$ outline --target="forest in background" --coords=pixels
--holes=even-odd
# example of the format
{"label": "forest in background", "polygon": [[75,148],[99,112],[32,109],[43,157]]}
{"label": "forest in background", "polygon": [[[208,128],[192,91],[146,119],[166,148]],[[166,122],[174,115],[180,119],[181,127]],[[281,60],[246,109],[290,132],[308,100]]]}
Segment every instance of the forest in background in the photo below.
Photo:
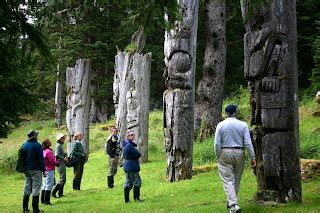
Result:
{"label": "forest in background", "polygon": [[[2,62],[0,66],[0,106],[0,136],[5,136],[12,125],[18,124],[22,115],[31,114],[39,118],[54,117],[54,106],[55,86],[57,75],[57,67],[59,63],[60,76],[64,82],[66,67],[73,66],[77,58],[89,58],[92,62],[92,69],[96,73],[95,82],[98,88],[93,95],[94,100],[106,117],[110,117],[114,111],[112,96],[112,87],[114,71],[114,58],[118,50],[131,51],[133,47],[129,45],[131,36],[141,25],[145,27],[147,34],[146,44],[144,52],[152,52],[151,85],[151,109],[162,108],[162,96],[164,89],[164,78],[162,77],[164,68],[163,56],[164,31],[166,26],[163,22],[164,6],[169,7],[168,12],[176,13],[173,5],[164,0],[154,1],[139,0],[135,1],[89,0],[72,0],[68,1],[52,0],[44,4],[29,1],[28,7],[23,10],[20,5],[21,1],[1,1],[0,6],[1,17],[0,28],[0,56]],[[313,97],[320,88],[320,13],[317,9],[320,5],[318,0],[297,1],[297,11],[299,82],[300,97],[305,96]],[[245,32],[240,10],[239,1],[227,0],[227,54],[225,88],[225,97],[234,95],[238,92],[240,87],[246,87],[246,81],[243,75],[243,36]],[[201,78],[205,44],[205,1],[200,1],[198,30],[196,76],[196,86]]]}

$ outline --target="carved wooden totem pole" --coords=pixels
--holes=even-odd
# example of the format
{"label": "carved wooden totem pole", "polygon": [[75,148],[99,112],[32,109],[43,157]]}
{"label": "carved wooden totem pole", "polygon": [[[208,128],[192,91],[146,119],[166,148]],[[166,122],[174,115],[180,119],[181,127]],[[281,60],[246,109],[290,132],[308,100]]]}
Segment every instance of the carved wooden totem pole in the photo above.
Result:
{"label": "carved wooden totem pole", "polygon": [[136,135],[136,140],[138,144],[138,148],[141,153],[141,162],[148,162],[148,132],[150,89],[151,61],[151,53],[144,54],[140,54],[144,46],[145,40],[143,28],[140,28],[132,37],[131,43],[135,45],[136,49],[132,52],[118,52],[115,58],[115,73],[113,87],[114,96],[113,96],[116,112],[116,124],[119,130],[119,140],[121,141],[125,139],[126,132],[130,130],[134,131]]}
{"label": "carved wooden totem pole", "polygon": [[270,199],[270,193],[275,202],[286,202],[290,200],[301,202],[301,189],[300,156],[298,131],[297,62],[296,58],[297,40],[296,15],[295,0],[271,0],[266,3],[259,6],[249,4],[253,1],[245,0],[241,2],[242,15],[245,21],[246,34],[244,38],[245,56],[245,76],[249,81],[251,116],[251,124],[255,126],[253,133],[253,141],[255,146],[257,159],[257,167],[256,172],[258,183],[258,188],[257,199],[264,200]]}
{"label": "carved wooden totem pole", "polygon": [[[164,61],[166,66],[164,75],[167,88],[163,95],[164,103],[164,137],[167,156],[167,170],[166,174],[169,181],[174,181],[192,178],[192,154],[194,135],[194,131],[193,127],[194,121],[194,76],[196,53],[197,22],[198,18],[198,0],[190,0],[182,1],[178,0],[182,19],[176,22],[174,28],[169,31],[165,32],[164,53],[165,57]],[[169,17],[165,17],[167,22]]]}
{"label": "carved wooden totem pole", "polygon": [[83,137],[81,142],[84,148],[85,152],[88,158],[89,148],[89,125],[90,103],[90,75],[91,69],[90,64],[90,60],[86,59],[77,59],[75,67],[68,67],[66,71],[67,96],[66,100],[67,104],[66,121],[69,137],[69,141],[73,143],[73,137],[76,132],[82,132]]}

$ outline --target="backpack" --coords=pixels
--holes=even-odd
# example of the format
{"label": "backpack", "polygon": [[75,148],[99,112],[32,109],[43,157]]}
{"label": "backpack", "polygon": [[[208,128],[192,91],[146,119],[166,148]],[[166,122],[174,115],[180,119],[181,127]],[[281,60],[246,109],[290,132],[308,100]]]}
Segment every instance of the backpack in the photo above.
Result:
{"label": "backpack", "polygon": [[18,151],[18,157],[16,165],[16,171],[20,173],[24,173],[24,162],[23,151],[23,147],[22,145]]}

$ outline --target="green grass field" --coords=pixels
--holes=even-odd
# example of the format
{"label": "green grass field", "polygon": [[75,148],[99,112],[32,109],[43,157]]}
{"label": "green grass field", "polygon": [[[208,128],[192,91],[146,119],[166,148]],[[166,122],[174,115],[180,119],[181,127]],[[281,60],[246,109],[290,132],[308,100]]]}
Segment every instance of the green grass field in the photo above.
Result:
{"label": "green grass field", "polygon": [[[108,161],[103,149],[105,139],[109,133],[100,129],[104,124],[90,125],[90,152],[89,161],[85,165],[81,191],[72,191],[72,176],[73,172],[71,168],[67,168],[67,182],[65,188],[65,197],[58,199],[51,198],[53,206],[40,205],[40,209],[50,212],[228,212],[225,206],[226,199],[218,173],[216,169],[194,175],[192,179],[171,183],[167,181],[165,176],[166,166],[166,160],[163,145],[162,120],[162,113],[158,111],[150,113],[149,158],[150,162],[141,165],[141,176],[142,180],[141,197],[146,201],[142,203],[136,203],[132,201],[128,204],[124,203],[123,189],[124,175],[122,168],[119,169],[115,179],[115,188],[107,189],[106,178],[108,171]],[[7,139],[1,139],[0,150],[0,165],[2,165],[0,172],[0,212],[22,212],[23,175],[12,172],[8,169],[14,160],[18,148],[26,137],[26,132],[32,128],[40,129],[39,140],[49,137],[53,142],[55,134],[66,130],[56,130],[53,126],[53,120],[25,123],[11,133]],[[240,188],[239,203],[244,212],[320,212],[320,179],[313,179],[302,184],[303,200],[301,204],[290,203],[273,206],[259,205],[251,201],[257,187],[256,179],[248,167],[244,172]],[[214,164],[212,137],[203,143],[194,144],[194,165]],[[312,135],[305,140],[301,140],[302,147],[309,143],[318,145],[320,135],[316,130],[315,123],[320,123],[319,118],[307,119],[308,113],[302,110],[307,115],[302,117],[305,124],[301,124],[301,129],[305,135]],[[312,153],[316,158],[320,157],[317,151]],[[111,119],[107,124],[113,124]],[[7,164],[5,169],[3,163]]]}

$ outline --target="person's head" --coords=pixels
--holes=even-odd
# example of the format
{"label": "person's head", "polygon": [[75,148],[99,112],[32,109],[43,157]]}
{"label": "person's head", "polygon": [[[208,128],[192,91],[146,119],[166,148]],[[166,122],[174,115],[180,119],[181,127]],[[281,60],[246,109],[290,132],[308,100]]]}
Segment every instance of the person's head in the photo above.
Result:
{"label": "person's head", "polygon": [[43,150],[46,149],[48,149],[51,145],[51,141],[48,139],[44,139],[46,140],[42,141],[42,146]]}
{"label": "person's head", "polygon": [[235,117],[237,113],[238,109],[238,106],[234,104],[228,104],[225,109],[225,113],[226,113],[228,117]]}
{"label": "person's head", "polygon": [[118,129],[116,127],[112,127],[111,130],[111,134],[113,135],[117,135],[118,133]]}
{"label": "person's head", "polygon": [[128,131],[127,134],[127,139],[130,141],[134,141],[135,139],[135,133],[132,131]]}
{"label": "person's head", "polygon": [[33,138],[37,139],[38,137],[39,132],[36,130],[32,129],[27,133],[29,134],[27,134],[29,139]]}
{"label": "person's head", "polygon": [[57,141],[62,144],[64,143],[66,137],[63,133],[59,133],[56,137]]}
{"label": "person's head", "polygon": [[80,132],[78,132],[74,134],[74,140],[81,140],[82,138],[82,133]]}

